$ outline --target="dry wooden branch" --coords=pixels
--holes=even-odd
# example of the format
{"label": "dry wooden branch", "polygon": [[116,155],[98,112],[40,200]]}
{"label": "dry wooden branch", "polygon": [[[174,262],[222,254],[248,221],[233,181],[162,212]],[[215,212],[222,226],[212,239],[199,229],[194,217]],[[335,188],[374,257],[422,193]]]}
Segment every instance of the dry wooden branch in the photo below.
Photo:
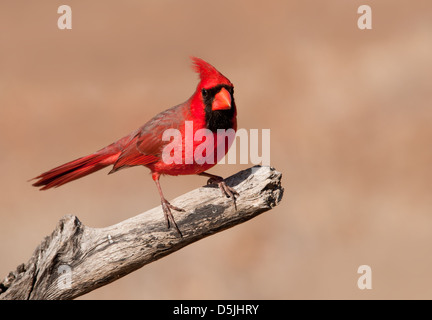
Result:
{"label": "dry wooden branch", "polygon": [[220,190],[212,186],[201,187],[174,199],[171,203],[176,206],[184,208],[187,212],[175,214],[176,221],[183,234],[183,238],[172,228],[167,230],[162,210],[160,206],[112,226],[104,228],[93,228],[85,226],[74,216],[66,216],[61,219],[53,233],[38,246],[28,262],[20,265],[0,283],[0,299],[72,299],[109,283],[147,264],[163,257],[193,242],[248,220],[276,206],[282,200],[283,190],[281,183],[281,174],[272,168],[256,166],[233,175],[227,179],[227,184],[233,187],[240,193],[235,210],[232,200],[221,196]]}

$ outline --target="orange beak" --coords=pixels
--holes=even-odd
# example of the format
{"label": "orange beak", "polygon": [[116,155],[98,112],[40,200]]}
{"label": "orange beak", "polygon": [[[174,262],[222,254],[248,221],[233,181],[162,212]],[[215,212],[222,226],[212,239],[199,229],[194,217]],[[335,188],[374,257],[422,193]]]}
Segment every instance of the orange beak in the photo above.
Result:
{"label": "orange beak", "polygon": [[222,88],[215,96],[212,105],[212,110],[226,110],[231,108],[231,96],[229,92],[224,88]]}

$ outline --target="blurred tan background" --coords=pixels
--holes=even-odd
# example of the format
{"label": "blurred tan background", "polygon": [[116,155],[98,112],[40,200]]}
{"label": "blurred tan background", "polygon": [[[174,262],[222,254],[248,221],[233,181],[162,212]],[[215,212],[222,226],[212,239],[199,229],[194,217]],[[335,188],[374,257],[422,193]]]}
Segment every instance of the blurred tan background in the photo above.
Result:
{"label": "blurred tan background", "polygon": [[[54,228],[62,215],[75,214],[86,225],[96,227],[111,225],[159,205],[157,191],[147,168],[133,168],[108,176],[105,170],[45,193],[33,188],[27,180],[53,167],[95,151],[139,127],[158,112],[186,100],[194,91],[198,79],[190,67],[189,56],[196,55],[212,63],[235,84],[240,128],[271,128],[271,164],[283,174],[284,197],[280,206],[246,223],[198,242],[82,297],[88,299],[323,299],[432,298],[432,1],[303,1],[131,1],[7,1],[0,3],[0,278],[27,260],[36,247]],[[206,182],[201,176],[163,177],[161,181],[167,198],[171,199]],[[359,30],[357,8],[364,3],[372,6],[373,30]],[[72,30],[58,30],[57,7],[66,3],[72,7]],[[372,290],[359,290],[357,268],[364,263],[372,267]],[[219,165],[210,172],[227,176],[249,165]]]}

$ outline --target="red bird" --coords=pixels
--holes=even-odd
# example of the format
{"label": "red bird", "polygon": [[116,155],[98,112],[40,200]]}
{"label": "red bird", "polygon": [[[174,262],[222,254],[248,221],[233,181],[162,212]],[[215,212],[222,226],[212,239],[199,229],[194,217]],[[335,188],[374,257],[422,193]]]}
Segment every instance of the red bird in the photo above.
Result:
{"label": "red bird", "polygon": [[[208,177],[208,183],[216,183],[225,195],[235,201],[238,194],[235,190],[226,184],[222,177],[217,176],[204,172],[217,164],[218,129],[237,129],[236,108],[233,95],[234,91],[233,84],[210,64],[201,59],[192,57],[193,67],[200,77],[200,81],[193,95],[185,102],[162,112],[158,114],[137,130],[93,154],[72,161],[50,170],[34,178],[39,180],[32,184],[44,190],[54,187],[58,187],[64,184],[87,175],[108,166],[113,165],[112,170],[108,173],[113,173],[123,168],[142,165],[150,169],[160,195],[162,207],[168,227],[172,223],[181,236],[181,233],[170,210],[185,211],[170,204],[163,195],[159,181],[161,174],[176,175],[196,174]],[[186,121],[191,121],[193,125],[193,133],[200,129],[206,129],[210,130],[214,140],[213,161],[202,161],[208,154],[196,157],[195,150],[202,142],[186,136],[185,131]],[[173,142],[163,140],[162,136],[166,129],[176,129],[181,133],[182,139],[174,148],[181,148],[182,161],[168,163],[162,159],[164,147]],[[187,151],[186,143],[193,145],[193,150]],[[228,151],[230,141],[227,142],[224,154]],[[191,151],[195,156],[190,158]],[[193,141],[184,141],[188,139]]]}

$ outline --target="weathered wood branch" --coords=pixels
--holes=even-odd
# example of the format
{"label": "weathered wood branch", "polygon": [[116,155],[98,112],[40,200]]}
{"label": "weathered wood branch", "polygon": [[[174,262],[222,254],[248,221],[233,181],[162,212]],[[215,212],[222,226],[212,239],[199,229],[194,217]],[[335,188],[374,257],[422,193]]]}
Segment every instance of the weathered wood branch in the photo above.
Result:
{"label": "weathered wood branch", "polygon": [[160,206],[114,225],[103,228],[92,228],[84,225],[74,216],[69,215],[62,218],[53,232],[36,248],[28,263],[20,265],[0,283],[0,299],[72,299],[118,279],[147,264],[163,257],[193,242],[246,221],[276,206],[282,200],[283,190],[281,183],[281,174],[272,168],[256,166],[238,173],[228,178],[226,183],[234,188],[241,194],[237,201],[237,211],[234,207],[232,200],[222,196],[219,189],[212,186],[201,187],[185,194],[171,201],[172,204],[185,209],[186,213],[174,213],[178,225],[183,234],[181,238],[173,228],[167,229],[163,213]]}

